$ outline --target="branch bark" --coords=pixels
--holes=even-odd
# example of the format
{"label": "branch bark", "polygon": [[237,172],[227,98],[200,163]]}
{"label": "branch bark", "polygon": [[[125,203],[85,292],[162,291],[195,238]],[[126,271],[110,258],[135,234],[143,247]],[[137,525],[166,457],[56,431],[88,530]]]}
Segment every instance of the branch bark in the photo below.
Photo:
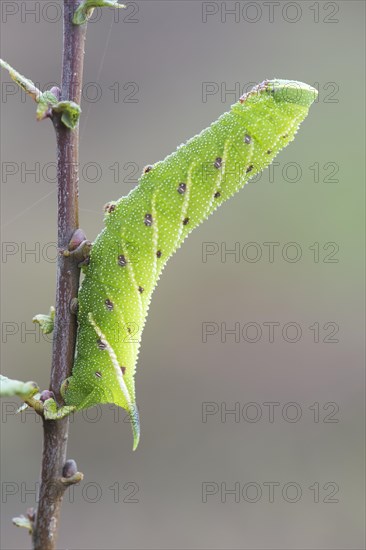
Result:
{"label": "branch bark", "polygon": [[[56,541],[63,495],[67,485],[60,483],[66,458],[69,422],[67,418],[55,421],[43,421],[44,440],[39,501],[33,533],[33,542],[34,550],[55,550]],[[56,307],[50,389],[55,395],[58,403],[62,403],[60,392],[61,382],[70,375],[73,363],[76,337],[76,316],[70,313],[70,303],[77,295],[79,283],[79,269],[73,257],[65,257],[60,253],[57,266]],[[70,130],[63,125],[59,115],[54,114],[53,119],[57,142],[58,184],[58,246],[60,251],[66,249],[74,232],[79,226],[78,214],[79,148],[79,129]],[[81,0],[64,0],[64,32],[61,100],[71,100],[80,105],[81,98],[86,29],[86,24],[78,26],[72,24],[72,17]]]}

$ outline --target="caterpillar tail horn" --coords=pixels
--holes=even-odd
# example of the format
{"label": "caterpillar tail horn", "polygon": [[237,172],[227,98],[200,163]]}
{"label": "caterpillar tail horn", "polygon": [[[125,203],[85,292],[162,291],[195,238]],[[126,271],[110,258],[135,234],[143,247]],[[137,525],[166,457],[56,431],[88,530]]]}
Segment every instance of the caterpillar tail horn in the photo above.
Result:
{"label": "caterpillar tail horn", "polygon": [[139,443],[140,437],[140,423],[139,414],[138,410],[137,405],[133,405],[131,409],[128,411],[130,416],[131,424],[133,435],[133,451],[135,451],[136,450]]}

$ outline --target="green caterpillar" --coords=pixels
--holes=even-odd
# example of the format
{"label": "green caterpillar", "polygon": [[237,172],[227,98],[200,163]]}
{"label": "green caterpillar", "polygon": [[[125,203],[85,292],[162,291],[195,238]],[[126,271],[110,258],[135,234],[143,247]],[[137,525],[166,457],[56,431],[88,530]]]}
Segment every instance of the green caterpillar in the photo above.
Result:
{"label": "green caterpillar", "polygon": [[127,410],[131,417],[135,450],[139,440],[140,431],[138,413],[135,403],[134,377],[140,342],[153,290],[167,261],[181,245],[190,232],[244,185],[248,180],[270,164],[280,150],[292,141],[317,94],[316,90],[306,84],[281,80],[263,81],[246,94],[212,125],[180,147],[164,160],[146,168],[136,188],[127,196],[106,205],[105,227],[94,242],[86,272],[78,297],[78,334],[75,360],[71,376],[63,383],[62,392],[66,404],[81,409],[100,403],[113,403]]}

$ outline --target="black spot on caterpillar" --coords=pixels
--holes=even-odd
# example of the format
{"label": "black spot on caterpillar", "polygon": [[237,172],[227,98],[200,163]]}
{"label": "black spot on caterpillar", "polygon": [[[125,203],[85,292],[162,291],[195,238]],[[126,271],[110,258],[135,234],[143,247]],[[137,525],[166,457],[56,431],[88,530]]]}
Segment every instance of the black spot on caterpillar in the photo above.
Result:
{"label": "black spot on caterpillar", "polygon": [[217,157],[214,163],[214,167],[218,169],[220,169],[222,166],[222,159],[221,157]]}
{"label": "black spot on caterpillar", "polygon": [[153,219],[151,214],[146,214],[144,220],[145,225],[148,226],[152,226],[153,222]]}
{"label": "black spot on caterpillar", "polygon": [[123,255],[119,255],[118,258],[118,262],[119,266],[124,267],[127,265],[127,261],[125,256]]}
{"label": "black spot on caterpillar", "polygon": [[106,343],[104,342],[100,339],[98,340],[97,341],[97,345],[100,350],[105,350],[107,347]]}

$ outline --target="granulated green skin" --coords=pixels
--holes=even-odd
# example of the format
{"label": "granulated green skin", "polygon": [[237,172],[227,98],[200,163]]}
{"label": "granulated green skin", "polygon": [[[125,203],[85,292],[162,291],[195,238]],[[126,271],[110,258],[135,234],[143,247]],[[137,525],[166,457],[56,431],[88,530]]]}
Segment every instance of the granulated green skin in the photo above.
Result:
{"label": "granulated green skin", "polygon": [[[86,273],[79,292],[78,335],[75,361],[71,377],[64,383],[63,392],[66,404],[81,409],[100,403],[113,403],[128,410],[131,416],[136,449],[139,437],[139,423],[135,400],[134,376],[141,337],[153,291],[166,262],[181,245],[188,234],[237,191],[252,177],[270,164],[280,150],[293,140],[299,126],[316,96],[316,91],[305,84],[279,80],[263,82],[247,94],[217,121],[165,159],[148,168],[141,178],[138,185],[130,194],[107,207],[106,226],[94,243]],[[116,357],[118,373],[111,358],[111,347]]]}

